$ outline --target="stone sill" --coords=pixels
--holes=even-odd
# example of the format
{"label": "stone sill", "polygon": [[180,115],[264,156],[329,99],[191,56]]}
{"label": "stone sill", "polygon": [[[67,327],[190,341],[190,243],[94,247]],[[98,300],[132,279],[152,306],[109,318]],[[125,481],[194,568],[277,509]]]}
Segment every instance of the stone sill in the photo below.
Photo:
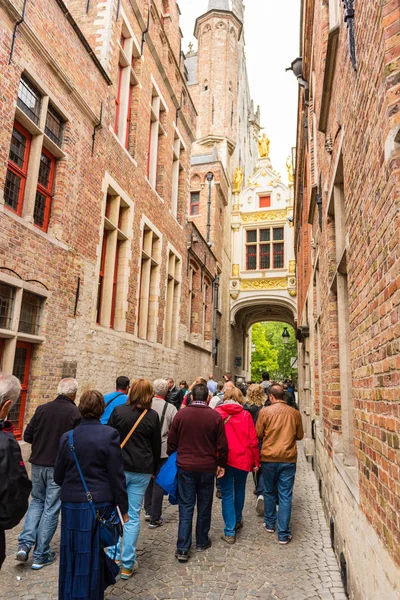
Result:
{"label": "stone sill", "polygon": [[210,355],[212,354],[212,351],[204,347],[192,342],[188,340],[185,340],[184,343],[187,346],[192,347],[202,352],[206,353]]}
{"label": "stone sill", "polygon": [[360,503],[360,498],[358,480],[358,475],[357,466],[353,466],[345,465],[343,459],[343,453],[334,453],[333,458],[334,465],[338,472],[341,477],[351,493],[358,504]]}

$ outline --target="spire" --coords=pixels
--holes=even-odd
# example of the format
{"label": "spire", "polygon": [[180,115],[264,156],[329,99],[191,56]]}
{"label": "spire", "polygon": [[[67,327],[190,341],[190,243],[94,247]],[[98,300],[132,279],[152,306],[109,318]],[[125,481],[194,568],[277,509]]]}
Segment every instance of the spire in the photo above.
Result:
{"label": "spire", "polygon": [[215,10],[219,10],[230,11],[231,9],[229,0],[209,0],[208,9],[208,11]]}

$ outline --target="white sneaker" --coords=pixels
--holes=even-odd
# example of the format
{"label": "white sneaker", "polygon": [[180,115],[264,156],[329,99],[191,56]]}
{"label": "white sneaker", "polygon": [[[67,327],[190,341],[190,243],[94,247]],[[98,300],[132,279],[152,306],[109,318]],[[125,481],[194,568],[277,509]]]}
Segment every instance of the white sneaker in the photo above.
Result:
{"label": "white sneaker", "polygon": [[256,511],[259,516],[263,516],[264,514],[264,499],[263,495],[259,495],[257,498],[256,509]]}

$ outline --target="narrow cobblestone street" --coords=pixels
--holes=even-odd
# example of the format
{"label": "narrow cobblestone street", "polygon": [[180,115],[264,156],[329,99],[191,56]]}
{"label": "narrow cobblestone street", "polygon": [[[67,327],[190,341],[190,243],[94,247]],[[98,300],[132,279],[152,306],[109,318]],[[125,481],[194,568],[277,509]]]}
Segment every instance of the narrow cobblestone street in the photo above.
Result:
{"label": "narrow cobblestone street", "polygon": [[[329,534],[318,493],[317,483],[310,466],[306,462],[300,447],[292,517],[293,541],[287,546],[279,546],[275,535],[267,534],[262,528],[262,518],[256,515],[252,483],[249,479],[244,517],[245,525],[234,546],[227,546],[220,538],[222,519],[219,501],[215,500],[211,537],[214,545],[205,553],[193,552],[190,561],[185,565],[179,564],[174,557],[178,519],[177,508],[170,506],[164,511],[165,524],[161,529],[150,531],[143,522],[138,554],[140,568],[137,575],[125,582],[119,580],[115,587],[109,589],[106,595],[107,600],[176,600],[180,599],[243,600],[257,598],[265,600],[345,600],[338,566],[330,545]],[[13,558],[19,527],[9,533],[7,541],[7,558],[0,576],[0,598],[6,600],[57,600],[58,560],[54,565],[37,572],[30,570],[30,560],[27,565],[18,565]],[[57,533],[52,547],[58,552],[59,538]]]}

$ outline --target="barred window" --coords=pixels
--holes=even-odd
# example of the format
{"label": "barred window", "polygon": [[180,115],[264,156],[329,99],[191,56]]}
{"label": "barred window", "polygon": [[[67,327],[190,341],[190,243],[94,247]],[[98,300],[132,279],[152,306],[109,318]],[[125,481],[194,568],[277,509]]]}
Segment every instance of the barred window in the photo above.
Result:
{"label": "barred window", "polygon": [[247,230],[246,235],[246,270],[252,270],[284,269],[284,227],[278,227],[276,228],[270,228]]}
{"label": "barred window", "polygon": [[39,124],[41,102],[42,97],[39,91],[24,75],[22,75],[19,86],[17,103],[19,107],[35,124]]}
{"label": "barred window", "polygon": [[13,311],[14,295],[14,290],[12,287],[2,283],[0,283],[0,328],[5,329],[11,329],[11,324]]}
{"label": "barred window", "polygon": [[42,298],[33,293],[27,292],[24,289],[22,300],[18,332],[34,335],[39,335],[40,319],[40,315],[42,302]]}
{"label": "barred window", "polygon": [[64,122],[62,118],[52,105],[49,106],[46,118],[45,132],[48,137],[57,145],[61,147],[62,142]]}

